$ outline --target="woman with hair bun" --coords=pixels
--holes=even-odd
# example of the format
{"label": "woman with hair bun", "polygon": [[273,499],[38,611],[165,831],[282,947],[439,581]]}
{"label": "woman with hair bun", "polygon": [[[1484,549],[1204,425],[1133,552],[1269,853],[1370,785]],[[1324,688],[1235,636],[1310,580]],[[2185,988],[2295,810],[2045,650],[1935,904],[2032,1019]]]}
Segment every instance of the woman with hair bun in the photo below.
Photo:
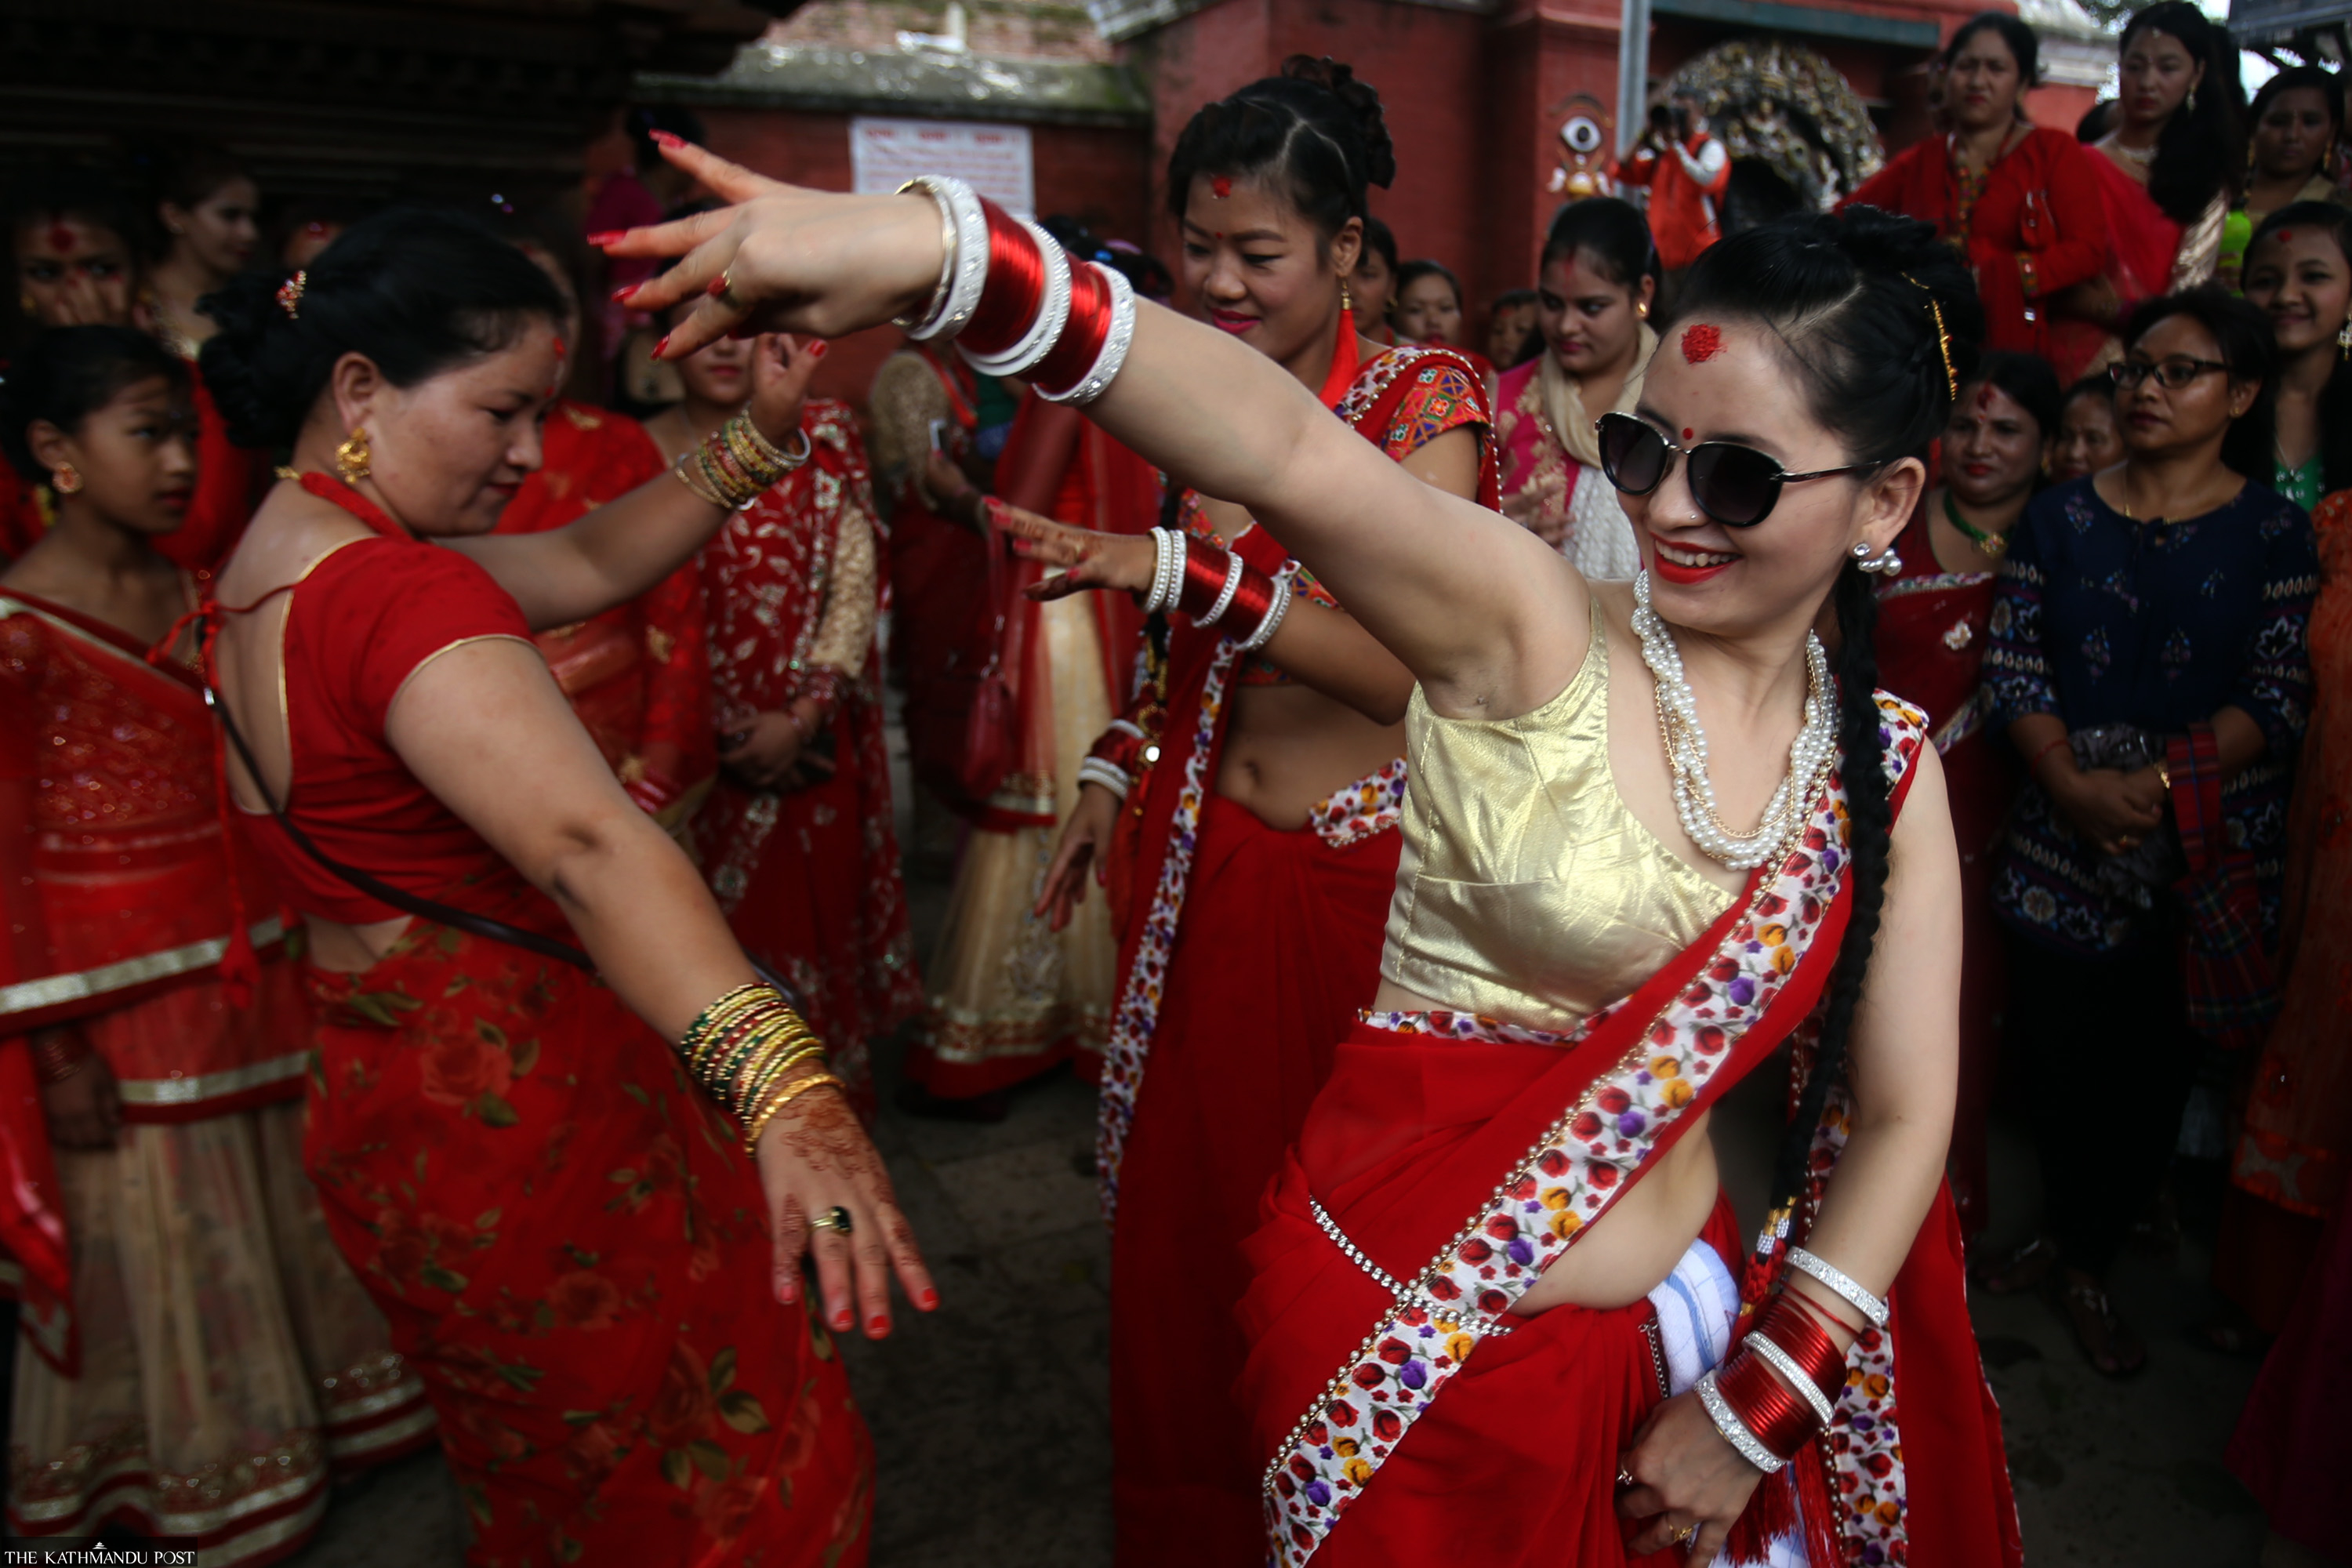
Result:
{"label": "woman with hair bun", "polygon": [[559,530],[491,538],[502,508],[541,460],[538,421],[561,381],[561,296],[524,254],[469,219],[408,210],[358,223],[302,274],[245,278],[219,297],[203,363],[241,439],[292,454],[204,607],[206,678],[226,729],[227,789],[309,928],[303,975],[320,1012],[306,1160],[339,1247],[378,1300],[430,1394],[471,1524],[470,1563],[862,1562],[871,1496],[871,1456],[828,1332],[888,1333],[891,1272],[922,1308],[937,1301],[884,1173],[817,1041],[743,956],[695,868],[624,789],[571,710],[529,633],[596,616],[676,572],[730,514],[810,457],[795,432],[813,357],[762,341],[747,408],[653,480]]}
{"label": "woman with hair bun", "polygon": [[2110,246],[2096,176],[2081,145],[2066,131],[2038,129],[2024,111],[2024,95],[2039,83],[2039,44],[2033,30],[2012,15],[1987,11],[1958,28],[1939,58],[1945,71],[1944,103],[1952,121],[1948,133],[1911,145],[1840,205],[1865,205],[1927,220],[1967,256],[1985,311],[1989,347],[2050,356],[2055,353],[2049,299],[2099,274]]}
{"label": "woman with hair bun", "polygon": [[[1980,321],[1960,261],[1926,226],[1868,210],[1750,230],[1713,246],[1693,269],[1634,415],[1605,415],[1601,454],[1641,537],[1645,572],[1631,584],[1592,584],[1527,529],[1402,470],[1331,422],[1297,378],[1206,324],[1127,301],[1093,274],[1062,308],[1008,218],[942,184],[938,202],[807,193],[685,150],[673,153],[737,207],[614,241],[630,253],[687,255],[650,294],[667,304],[727,280],[673,336],[673,353],[759,325],[838,333],[901,313],[988,356],[1041,338],[1010,361],[1154,462],[1250,508],[1409,673],[1410,789],[1374,1010],[1348,1034],[1249,1242],[1245,1361],[1224,1360],[1205,1318],[1176,1325],[1151,1353],[1184,1370],[1196,1396],[1140,1434],[1115,1417],[1115,1441],[1181,1450],[1227,1373],[1239,1371],[1272,1562],[1422,1564],[1471,1549],[1483,1563],[1612,1567],[1682,1542],[1690,1561],[2011,1565],[2021,1559],[1995,1412],[1970,1336],[1942,1168],[1952,1109],[1959,966],[1958,873],[1939,768],[1919,711],[1874,688],[1872,580],[1915,506]],[[1799,1077],[1772,1226],[1743,1265],[1705,1124],[1719,1095],[1787,1042]],[[1297,624],[1285,582],[1244,555],[1161,537],[1150,598],[1247,637]],[[1034,547],[1078,585],[1133,582],[1123,545],[1031,526]],[[1269,1047],[1213,1085],[1219,1115],[1250,1116],[1283,1062]],[[1255,974],[1229,969],[1190,978],[1272,1013],[1283,998]],[[1811,628],[1835,605],[1836,675]],[[1175,1003],[1187,984],[1168,968],[1151,995]]]}
{"label": "woman with hair bun", "polygon": [[2119,39],[2120,95],[2115,129],[2090,148],[2106,220],[2110,254],[2104,272],[2054,301],[2062,320],[2050,357],[2063,377],[2072,377],[2123,359],[2122,331],[2139,304],[2207,281],[2216,276],[2233,186],[2243,161],[2245,100],[2236,50],[2227,29],[2188,0],[2159,0],[2131,15]]}
{"label": "woman with hair bun", "polygon": [[1558,549],[1589,580],[1629,580],[1640,565],[1637,543],[1616,491],[1601,470],[1594,412],[1629,412],[1638,404],[1644,373],[1658,340],[1647,321],[1655,299],[1659,264],[1640,209],[1613,197],[1592,197],[1566,205],[1554,219],[1540,260],[1537,318],[1543,348],[1538,356],[1503,375],[1497,390],[1496,437],[1501,467],[1502,510]]}
{"label": "woman with hair bun", "polygon": [[[26,784],[0,794],[0,881],[9,891],[0,974],[0,1138],[12,1179],[0,1184],[0,1242],[22,1270],[23,1332],[16,1337],[9,1522],[15,1537],[93,1536],[118,1521],[157,1536],[199,1536],[223,1561],[255,1562],[299,1547],[324,1517],[331,1482],[431,1443],[434,1421],[416,1372],[394,1350],[383,1317],[335,1249],[300,1159],[312,1020],[283,942],[275,889],[246,837],[218,812],[211,722],[176,620],[195,604],[193,577],[152,547],[185,519],[196,471],[186,364],[143,332],[92,324],[42,331],[15,358],[0,393],[0,447],[21,470],[43,474],[56,522],[0,580],[0,705],[23,716],[0,724],[0,775]],[[247,963],[226,962],[240,930]]]}

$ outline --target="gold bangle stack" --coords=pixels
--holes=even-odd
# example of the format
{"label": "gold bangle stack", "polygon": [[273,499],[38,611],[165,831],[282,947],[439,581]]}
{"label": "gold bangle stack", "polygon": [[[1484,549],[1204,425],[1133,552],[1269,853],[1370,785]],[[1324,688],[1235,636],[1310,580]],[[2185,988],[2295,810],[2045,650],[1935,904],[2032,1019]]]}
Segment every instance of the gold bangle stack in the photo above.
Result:
{"label": "gold bangle stack", "polygon": [[761,1130],[785,1105],[814,1088],[844,1083],[830,1072],[824,1044],[771,985],[756,982],[728,992],[707,1006],[685,1033],[678,1048],[693,1078],[746,1129],[746,1147],[754,1144]]}
{"label": "gold bangle stack", "polygon": [[805,430],[795,431],[800,450],[792,453],[765,438],[746,413],[737,413],[710,436],[681,454],[671,470],[692,492],[711,504],[732,510],[748,504],[809,460],[814,449]]}

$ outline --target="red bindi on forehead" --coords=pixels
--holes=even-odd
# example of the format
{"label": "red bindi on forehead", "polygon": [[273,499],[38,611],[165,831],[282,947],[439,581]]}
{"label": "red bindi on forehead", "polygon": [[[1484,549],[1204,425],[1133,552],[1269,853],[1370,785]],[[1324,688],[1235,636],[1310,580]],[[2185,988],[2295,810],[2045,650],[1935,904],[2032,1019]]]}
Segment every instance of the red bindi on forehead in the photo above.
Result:
{"label": "red bindi on forehead", "polygon": [[1975,401],[1976,408],[1979,414],[1990,414],[1993,405],[1994,388],[1990,383],[1979,384]]}
{"label": "red bindi on forehead", "polygon": [[1691,427],[1682,427],[1681,432],[1682,440],[1688,441],[1694,437],[1696,431]]}
{"label": "red bindi on forehead", "polygon": [[60,254],[68,253],[75,248],[79,238],[74,226],[63,220],[53,220],[47,229],[45,238],[50,249]]}
{"label": "red bindi on forehead", "polygon": [[1213,195],[1218,198],[1225,198],[1230,196],[1232,188],[1232,180],[1225,176],[1213,176],[1211,182]]}
{"label": "red bindi on forehead", "polygon": [[1712,324],[1697,323],[1685,329],[1680,339],[1681,353],[1686,363],[1696,364],[1703,363],[1715,357],[1722,352],[1722,336],[1719,329]]}

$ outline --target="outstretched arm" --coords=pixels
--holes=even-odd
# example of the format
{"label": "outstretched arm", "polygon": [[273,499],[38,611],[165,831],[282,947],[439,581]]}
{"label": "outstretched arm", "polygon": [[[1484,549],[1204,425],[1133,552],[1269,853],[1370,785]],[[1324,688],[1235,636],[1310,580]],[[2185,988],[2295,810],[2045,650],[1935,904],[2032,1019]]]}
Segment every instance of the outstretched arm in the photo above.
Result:
{"label": "outstretched arm", "polygon": [[[687,562],[717,530],[726,515],[667,472],[562,528],[535,534],[489,535],[445,542],[478,561],[514,596],[534,631],[572,624],[646,593]],[[802,404],[820,354],[785,336],[762,337],[754,358],[754,391],[749,411],[753,423],[772,443],[796,450]]]}
{"label": "outstretched arm", "polygon": [[[1508,519],[1418,482],[1337,421],[1283,369],[1223,334],[1144,303],[1123,373],[1089,415],[1130,448],[1203,490],[1242,505],[1266,525],[1422,682],[1439,711],[1501,717],[1538,707],[1565,685],[1582,658],[1589,631],[1586,595],[1569,563]],[[657,310],[695,297],[724,276],[728,299],[707,298],[672,335],[670,353],[680,354],[746,324],[838,335],[922,306],[944,259],[939,214],[927,197],[836,196],[770,182],[695,148],[677,146],[666,155],[737,205],[631,234],[610,246],[615,255],[685,258],[631,298],[635,307]]]}

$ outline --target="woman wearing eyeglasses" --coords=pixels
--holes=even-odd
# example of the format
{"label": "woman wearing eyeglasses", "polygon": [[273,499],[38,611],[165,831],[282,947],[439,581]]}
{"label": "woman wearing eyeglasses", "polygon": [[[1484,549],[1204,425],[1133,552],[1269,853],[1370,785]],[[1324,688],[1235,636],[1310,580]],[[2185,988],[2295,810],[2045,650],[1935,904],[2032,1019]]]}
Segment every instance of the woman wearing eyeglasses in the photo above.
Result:
{"label": "woman wearing eyeglasses", "polygon": [[2199,1040],[2255,1045],[2278,1003],[2272,977],[2288,783],[2311,693],[2305,633],[2318,569],[2308,517],[2252,476],[2270,473],[2275,362],[2269,323],[2251,306],[2210,286],[2150,302],[2133,321],[2127,358],[2113,371],[2126,455],[2122,464],[2042,494],[2011,535],[1986,662],[1999,713],[2030,774],[1994,874],[1995,906],[2011,931],[2010,1058],[2049,1072],[2047,1091],[2033,1098],[2052,1237],[2031,1244],[1988,1284],[2019,1289],[2061,1269],[2065,1310],[2087,1359],[2104,1374],[2129,1375],[2147,1353],[2107,1301],[2102,1284],[2128,1226],[2161,1178],[2178,1129]]}
{"label": "woman wearing eyeglasses", "polygon": [[[1093,276],[1066,300],[1010,220],[949,190],[934,204],[799,192],[683,149],[672,155],[740,207],[616,242],[630,253],[693,252],[654,286],[661,304],[712,289],[671,350],[766,323],[836,334],[900,312],[994,354],[1037,334],[1039,394],[1088,398],[1092,418],[1150,460],[1249,507],[1414,675],[1402,859],[1373,1008],[1343,1042],[1250,1243],[1243,1365],[1202,1357],[1208,1323],[1183,1325],[1160,1347],[1211,1394],[1238,1371],[1276,1562],[1423,1564],[1475,1539],[1482,1563],[1611,1567],[1681,1542],[1692,1563],[1792,1556],[1971,1568],[2018,1560],[1999,1428],[1970,1337],[1941,1169],[1951,1112],[1958,991],[1958,876],[1939,768],[1918,711],[1874,689],[1871,582],[1926,482],[1918,453],[1943,426],[1979,320],[1961,262],[1927,226],[1869,210],[1732,236],[1696,263],[1634,413],[1603,420],[1602,468],[1626,494],[1647,570],[1629,584],[1597,584],[1509,519],[1419,481],[1337,421],[1280,365],[1172,312],[1129,306]],[[1789,1042],[1803,1085],[1778,1186],[1790,1205],[1746,1270],[1704,1130],[1716,1099]],[[1262,628],[1289,605],[1287,584],[1215,545],[1160,533],[1150,591],[1192,624]],[[1124,574],[1132,547],[1045,523],[1022,526],[1066,593]],[[1837,678],[1811,628],[1833,601],[1842,625]],[[1161,1431],[1117,1431],[1119,1443],[1181,1437],[1190,1412]],[[1265,1090],[1246,1069],[1226,1086],[1236,1109]]]}

